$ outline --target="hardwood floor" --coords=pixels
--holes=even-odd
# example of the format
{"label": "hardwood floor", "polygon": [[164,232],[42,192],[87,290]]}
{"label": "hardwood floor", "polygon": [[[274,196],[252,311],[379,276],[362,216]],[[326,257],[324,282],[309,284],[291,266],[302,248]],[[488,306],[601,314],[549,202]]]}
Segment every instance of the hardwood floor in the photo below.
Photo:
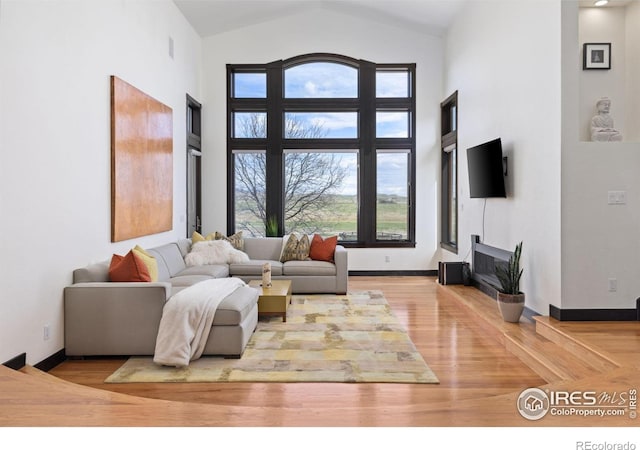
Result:
{"label": "hardwood floor", "polygon": [[[350,290],[380,289],[424,358],[441,382],[437,385],[301,383],[212,383],[104,384],[103,380],[123,363],[124,359],[68,360],[45,375],[29,368],[23,372],[0,371],[0,424],[12,426],[187,426],[263,427],[312,426],[416,426],[423,427],[474,426],[547,426],[637,426],[640,422],[624,417],[547,416],[537,421],[526,420],[517,412],[516,403],[519,394],[528,387],[605,392],[625,392],[640,386],[637,357],[640,347],[640,323],[586,323],[561,324],[571,336],[580,336],[608,358],[603,364],[571,362],[572,353],[539,336],[534,321],[524,320],[518,325],[501,322],[494,301],[473,288],[441,286],[432,277],[350,277]],[[540,356],[526,353],[527,346],[541,349],[551,363]],[[560,360],[566,361],[557,368],[549,366]]]}

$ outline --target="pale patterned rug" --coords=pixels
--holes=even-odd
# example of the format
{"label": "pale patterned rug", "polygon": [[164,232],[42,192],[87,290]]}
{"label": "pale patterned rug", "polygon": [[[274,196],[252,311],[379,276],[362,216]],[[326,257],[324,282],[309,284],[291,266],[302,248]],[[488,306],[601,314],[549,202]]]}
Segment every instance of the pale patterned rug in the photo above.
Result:
{"label": "pale patterned rug", "polygon": [[287,322],[283,323],[279,317],[261,318],[257,328],[240,359],[227,359],[215,357],[203,357],[180,369],[155,365],[150,357],[132,357],[120,368],[106,379],[106,383],[165,382],[336,382],[359,383],[439,383],[438,379],[422,358],[380,291],[358,291],[343,295],[294,295],[288,308]]}

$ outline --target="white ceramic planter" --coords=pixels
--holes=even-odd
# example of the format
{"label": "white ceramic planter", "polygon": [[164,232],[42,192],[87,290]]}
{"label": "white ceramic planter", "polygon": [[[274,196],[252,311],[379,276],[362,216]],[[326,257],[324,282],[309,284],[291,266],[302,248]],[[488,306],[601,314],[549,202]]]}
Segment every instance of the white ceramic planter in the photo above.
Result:
{"label": "white ceramic planter", "polygon": [[518,323],[524,309],[525,299],[525,294],[523,293],[513,295],[511,294],[505,294],[501,292],[497,292],[497,299],[498,307],[505,321],[514,323]]}

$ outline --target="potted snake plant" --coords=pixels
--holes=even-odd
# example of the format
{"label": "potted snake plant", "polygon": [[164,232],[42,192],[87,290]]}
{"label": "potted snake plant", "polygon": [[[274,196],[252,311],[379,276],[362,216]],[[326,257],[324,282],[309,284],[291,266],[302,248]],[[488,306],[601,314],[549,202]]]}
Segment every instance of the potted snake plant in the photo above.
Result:
{"label": "potted snake plant", "polygon": [[508,322],[518,323],[524,309],[525,299],[525,294],[521,292],[519,284],[523,271],[520,267],[520,260],[522,249],[522,241],[516,247],[513,254],[506,265],[496,265],[496,273],[501,285],[498,289],[497,296],[497,300],[498,306],[504,320]]}
{"label": "potted snake plant", "polygon": [[265,229],[265,233],[267,237],[276,237],[278,236],[279,228],[277,217],[273,216],[269,216],[266,220]]}

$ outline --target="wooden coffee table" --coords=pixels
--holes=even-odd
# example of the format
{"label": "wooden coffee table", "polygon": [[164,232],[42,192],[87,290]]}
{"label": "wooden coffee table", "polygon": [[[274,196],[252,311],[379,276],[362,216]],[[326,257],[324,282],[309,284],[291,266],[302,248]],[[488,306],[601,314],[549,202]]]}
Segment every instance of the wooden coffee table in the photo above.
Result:
{"label": "wooden coffee table", "polygon": [[258,315],[271,315],[282,316],[284,322],[286,322],[286,317],[287,307],[290,302],[292,293],[291,280],[272,280],[272,287],[262,287],[262,280],[251,280],[248,285],[259,290],[258,306]]}

